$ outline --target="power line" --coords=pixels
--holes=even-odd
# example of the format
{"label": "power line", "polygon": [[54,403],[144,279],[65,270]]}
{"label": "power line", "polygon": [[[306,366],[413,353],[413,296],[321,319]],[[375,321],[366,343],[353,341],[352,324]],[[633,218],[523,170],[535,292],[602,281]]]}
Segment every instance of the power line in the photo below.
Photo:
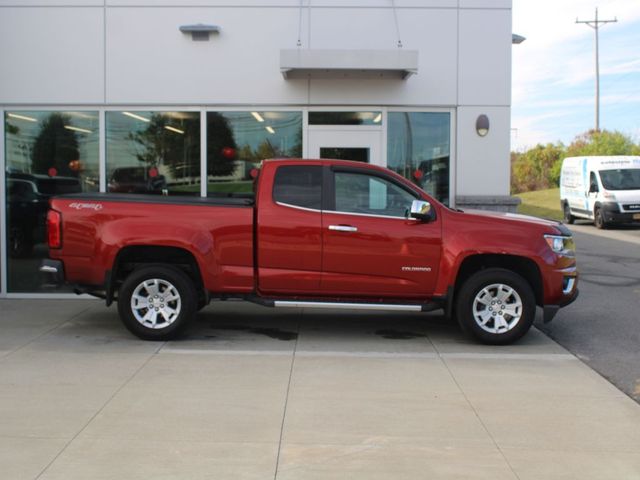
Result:
{"label": "power line", "polygon": [[600,115],[599,112],[600,95],[599,80],[599,32],[600,25],[608,23],[613,23],[617,22],[617,18],[606,20],[599,20],[598,15],[598,7],[595,10],[595,19],[593,20],[581,21],[577,19],[576,20],[577,25],[581,23],[587,25],[593,29],[595,33],[595,66],[596,70],[595,81],[595,130],[600,131],[599,120]]}

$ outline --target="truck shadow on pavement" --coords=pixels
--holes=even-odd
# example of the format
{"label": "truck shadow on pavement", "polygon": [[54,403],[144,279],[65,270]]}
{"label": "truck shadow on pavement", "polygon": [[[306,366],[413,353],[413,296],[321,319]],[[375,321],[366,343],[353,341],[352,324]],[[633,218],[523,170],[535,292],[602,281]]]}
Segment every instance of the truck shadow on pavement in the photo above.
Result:
{"label": "truck shadow on pavement", "polygon": [[214,303],[198,313],[185,332],[177,341],[182,342],[199,339],[220,339],[237,342],[258,336],[283,342],[292,342],[301,338],[348,339],[357,341],[363,339],[376,340],[421,340],[428,343],[429,335],[448,335],[459,340],[465,339],[456,323],[446,319],[442,314],[406,313],[401,314],[380,312],[318,311],[298,309],[286,312],[250,305],[239,304],[231,308]]}

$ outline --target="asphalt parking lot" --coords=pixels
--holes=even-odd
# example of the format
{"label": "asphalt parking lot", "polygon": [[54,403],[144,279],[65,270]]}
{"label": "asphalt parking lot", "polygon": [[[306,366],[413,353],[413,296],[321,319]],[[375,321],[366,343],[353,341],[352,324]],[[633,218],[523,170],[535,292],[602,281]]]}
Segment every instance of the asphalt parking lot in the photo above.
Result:
{"label": "asphalt parking lot", "polygon": [[637,310],[640,305],[640,226],[630,226],[599,230],[580,221],[580,225],[571,225],[576,241],[578,266],[580,273],[580,296],[575,303],[560,311],[555,320],[546,325],[538,324],[543,331],[640,403],[640,317]]}
{"label": "asphalt parking lot", "polygon": [[135,339],[120,324],[114,308],[106,309],[101,302],[85,300],[0,300],[0,461],[3,479],[297,479],[556,479],[640,479],[640,406],[563,348],[534,328],[517,346],[485,347],[466,340],[455,326],[432,314],[355,314],[301,310],[282,312],[242,303],[215,304],[202,311],[183,340],[154,344]]}

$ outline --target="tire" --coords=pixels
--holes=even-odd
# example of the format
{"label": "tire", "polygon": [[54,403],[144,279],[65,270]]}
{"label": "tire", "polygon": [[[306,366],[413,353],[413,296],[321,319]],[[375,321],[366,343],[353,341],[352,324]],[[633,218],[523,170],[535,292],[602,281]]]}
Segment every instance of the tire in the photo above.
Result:
{"label": "tire", "polygon": [[126,328],[135,335],[144,340],[159,341],[166,341],[177,337],[194,315],[197,304],[197,295],[192,281],[186,274],[177,268],[163,265],[151,265],[138,268],[127,277],[120,288],[118,296],[118,309],[119,315]]}
{"label": "tire", "polygon": [[486,344],[499,345],[509,344],[519,339],[528,332],[535,318],[536,308],[535,298],[532,288],[524,278],[512,271],[499,268],[490,268],[474,274],[465,281],[458,292],[455,301],[455,309],[458,322],[465,333]]}
{"label": "tire", "polygon": [[24,228],[16,227],[11,227],[9,231],[8,242],[8,246],[9,256],[12,258],[24,258],[32,255],[34,246],[32,236],[25,232]]}
{"label": "tire", "polygon": [[602,214],[601,208],[597,207],[594,211],[594,225],[599,229],[606,229],[607,225]]}
{"label": "tire", "polygon": [[571,213],[571,211],[568,203],[565,203],[563,209],[563,219],[564,223],[569,224],[574,224],[575,220],[576,216],[575,218]]}

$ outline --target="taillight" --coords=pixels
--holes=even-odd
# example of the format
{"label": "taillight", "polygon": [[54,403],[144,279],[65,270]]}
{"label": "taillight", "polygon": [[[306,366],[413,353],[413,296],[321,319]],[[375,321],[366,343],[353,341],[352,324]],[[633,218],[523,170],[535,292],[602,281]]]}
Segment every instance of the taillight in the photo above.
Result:
{"label": "taillight", "polygon": [[61,248],[62,241],[61,236],[61,221],[62,223],[61,213],[54,210],[49,210],[47,216],[47,222],[48,244],[49,248],[54,248],[56,249]]}

